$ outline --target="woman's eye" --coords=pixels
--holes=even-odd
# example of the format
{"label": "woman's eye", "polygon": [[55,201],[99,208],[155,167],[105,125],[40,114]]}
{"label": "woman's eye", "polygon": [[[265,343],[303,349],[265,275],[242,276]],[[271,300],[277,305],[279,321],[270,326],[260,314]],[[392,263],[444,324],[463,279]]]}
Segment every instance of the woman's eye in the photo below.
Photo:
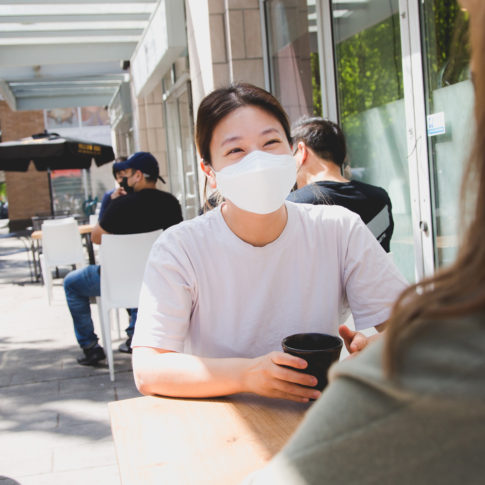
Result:
{"label": "woman's eye", "polygon": [[229,155],[236,153],[242,152],[242,149],[235,147],[237,148],[234,148],[230,150],[226,153],[226,156]]}
{"label": "woman's eye", "polygon": [[277,144],[281,142],[281,140],[277,139],[270,139],[272,140],[268,140],[265,144],[265,146],[268,146],[273,144]]}

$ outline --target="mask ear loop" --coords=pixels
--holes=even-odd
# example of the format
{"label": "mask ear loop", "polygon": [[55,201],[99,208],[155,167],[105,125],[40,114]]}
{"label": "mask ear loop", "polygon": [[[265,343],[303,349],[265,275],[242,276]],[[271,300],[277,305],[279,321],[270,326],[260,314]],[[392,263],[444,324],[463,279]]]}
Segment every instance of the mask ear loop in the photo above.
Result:
{"label": "mask ear loop", "polygon": [[[206,212],[220,205],[224,200],[222,194],[217,190],[210,195],[212,196],[207,197],[207,186],[208,178],[206,177],[204,190],[205,202],[204,207],[208,209],[203,211]],[[210,165],[208,165],[212,177],[217,181],[217,173],[213,167]]]}

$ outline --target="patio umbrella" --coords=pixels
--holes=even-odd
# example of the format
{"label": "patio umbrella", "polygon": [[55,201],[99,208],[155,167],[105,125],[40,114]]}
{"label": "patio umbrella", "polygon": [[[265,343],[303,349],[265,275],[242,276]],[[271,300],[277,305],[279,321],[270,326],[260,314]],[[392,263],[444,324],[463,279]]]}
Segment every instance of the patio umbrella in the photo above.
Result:
{"label": "patio umbrella", "polygon": [[51,201],[51,211],[54,215],[52,193],[51,170],[74,169],[85,169],[90,168],[93,159],[97,167],[115,160],[112,146],[61,136],[56,133],[50,133],[44,132],[30,137],[14,141],[0,143],[0,170],[7,171],[26,172],[32,161],[38,171],[48,171],[49,186]]}
{"label": "patio umbrella", "polygon": [[98,167],[114,160],[114,153],[111,146],[67,137],[63,137],[55,133],[41,133],[20,140],[0,143],[0,170],[24,172],[28,169],[30,162],[33,162],[37,170],[86,169],[90,167],[93,159]]}

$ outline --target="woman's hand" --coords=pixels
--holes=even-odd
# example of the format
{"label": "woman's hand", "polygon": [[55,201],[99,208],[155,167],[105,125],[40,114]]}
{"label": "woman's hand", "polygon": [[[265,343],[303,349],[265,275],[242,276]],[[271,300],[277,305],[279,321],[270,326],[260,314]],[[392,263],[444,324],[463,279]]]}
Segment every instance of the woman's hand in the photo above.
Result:
{"label": "woman's hand", "polygon": [[243,374],[243,387],[245,391],[273,398],[281,398],[301,402],[307,402],[311,399],[317,399],[321,393],[317,390],[310,387],[317,385],[317,378],[313,376],[296,371],[287,367],[292,367],[298,369],[303,369],[307,367],[307,363],[305,360],[280,351],[275,351],[263,356],[249,360],[249,363]]}
{"label": "woman's hand", "polygon": [[366,336],[359,332],[353,331],[345,325],[341,325],[339,328],[339,333],[344,341],[346,347],[349,354],[356,354],[365,348],[368,344],[368,340]]}
{"label": "woman's hand", "polygon": [[366,347],[370,343],[380,338],[380,334],[384,331],[385,327],[385,323],[384,323],[375,327],[379,333],[367,337],[363,334],[359,332],[353,331],[346,326],[342,324],[339,328],[339,333],[342,338],[349,353],[351,357],[356,355]]}

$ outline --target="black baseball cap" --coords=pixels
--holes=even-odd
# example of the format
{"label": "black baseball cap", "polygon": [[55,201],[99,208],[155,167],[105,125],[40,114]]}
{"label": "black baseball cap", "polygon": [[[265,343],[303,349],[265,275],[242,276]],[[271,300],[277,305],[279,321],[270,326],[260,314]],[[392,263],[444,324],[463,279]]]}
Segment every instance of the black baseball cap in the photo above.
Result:
{"label": "black baseball cap", "polygon": [[139,170],[143,173],[153,178],[158,178],[164,183],[166,183],[164,179],[159,175],[159,166],[157,161],[151,153],[147,152],[136,152],[130,157],[125,161],[116,163],[116,167],[117,171],[122,170],[131,169],[135,170]]}

